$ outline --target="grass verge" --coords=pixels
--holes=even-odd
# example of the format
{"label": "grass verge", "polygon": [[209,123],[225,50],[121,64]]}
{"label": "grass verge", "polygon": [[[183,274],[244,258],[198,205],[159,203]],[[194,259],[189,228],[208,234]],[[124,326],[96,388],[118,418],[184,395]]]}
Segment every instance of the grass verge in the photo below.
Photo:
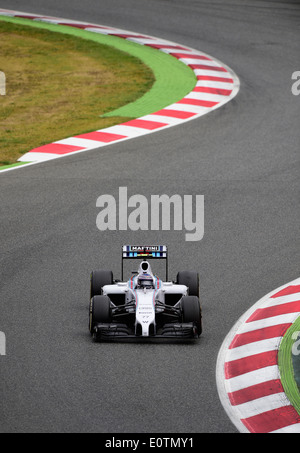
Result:
{"label": "grass verge", "polygon": [[136,100],[149,90],[154,83],[155,77],[152,70],[136,57],[116,48],[74,36],[61,33],[54,33],[49,30],[0,20],[0,70],[6,74],[6,95],[0,97],[0,165],[11,165],[28,150],[75,134],[92,131],[113,125],[132,118],[116,116],[105,118],[104,114]]}
{"label": "grass verge", "polygon": [[298,353],[299,346],[295,352],[295,341],[296,333],[300,332],[300,317],[295,321],[285,334],[281,342],[278,354],[278,363],[283,387],[286,394],[291,403],[300,415],[300,378],[299,374],[300,370],[299,364],[300,356]]}
{"label": "grass verge", "polygon": [[[74,135],[92,131],[116,124],[154,112],[180,100],[193,89],[196,83],[196,78],[191,68],[169,55],[149,47],[116,37],[91,32],[76,28],[27,19],[2,16],[0,14],[0,24],[4,22],[20,25],[29,26],[34,29],[56,32],[63,35],[78,38],[84,41],[85,48],[88,53],[91,43],[101,44],[125,53],[137,58],[140,65],[148,67],[154,76],[151,87],[140,93],[132,100],[127,100],[125,104],[116,106],[116,102],[120,100],[116,94],[110,105],[101,112],[100,108],[102,96],[97,90],[97,97],[90,100],[97,108],[97,120],[96,124],[87,118],[87,112],[84,108],[89,109],[89,105],[84,106],[83,102],[77,102],[75,107],[74,101],[80,100],[81,92],[78,93],[78,99],[72,99],[73,108],[68,120],[73,119],[73,114],[80,115],[82,120],[86,119],[86,127],[73,127],[68,131],[64,128],[57,130],[51,121],[55,119],[55,111],[47,120],[52,131],[50,139],[42,136],[40,141],[30,141],[30,145],[25,146],[23,142],[18,143],[18,137],[19,129],[24,128],[22,124],[17,124],[17,130],[7,128],[18,149],[22,149],[21,154],[39,146]],[[27,136],[35,132],[43,119],[35,115],[26,134]],[[60,80],[59,88],[61,92],[64,85],[69,89],[68,74]],[[8,165],[16,159],[2,159],[3,164]],[[0,71],[4,66],[3,59],[1,60],[2,47],[0,51]],[[58,120],[58,126],[69,124],[63,120]],[[0,111],[2,106],[3,95],[0,99]],[[0,142],[0,154],[4,144]],[[136,73],[131,73],[130,78],[135,77]],[[9,86],[9,79],[6,84]],[[98,86],[101,90],[103,86]],[[96,121],[94,116],[92,121]],[[105,121],[98,122],[100,119]],[[145,82],[149,85],[149,81]]]}

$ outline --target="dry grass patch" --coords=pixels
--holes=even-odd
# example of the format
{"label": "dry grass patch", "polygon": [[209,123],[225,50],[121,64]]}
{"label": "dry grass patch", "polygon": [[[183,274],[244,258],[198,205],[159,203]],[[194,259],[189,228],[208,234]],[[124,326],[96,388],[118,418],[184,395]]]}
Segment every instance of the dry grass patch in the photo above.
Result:
{"label": "dry grass patch", "polygon": [[0,70],[6,74],[6,95],[0,97],[0,166],[13,163],[23,154],[31,149],[66,137],[107,127],[131,119],[122,117],[113,117],[101,118],[102,115],[137,99],[150,89],[154,81],[153,72],[138,59],[114,48],[76,37],[4,22],[0,22]]}

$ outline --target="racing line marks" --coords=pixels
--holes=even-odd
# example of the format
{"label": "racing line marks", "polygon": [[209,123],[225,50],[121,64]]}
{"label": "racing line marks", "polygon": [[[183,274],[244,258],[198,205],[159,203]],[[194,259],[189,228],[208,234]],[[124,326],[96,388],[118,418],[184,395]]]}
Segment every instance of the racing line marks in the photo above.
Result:
{"label": "racing line marks", "polygon": [[278,350],[283,337],[289,328],[300,314],[300,278],[270,293],[255,304],[236,324],[226,338],[219,353],[217,365],[217,379],[219,394],[224,407],[233,422],[241,432],[263,433],[274,432],[300,432],[300,416],[287,398],[282,385],[278,365]]}
{"label": "racing line marks", "polygon": [[121,124],[89,133],[67,138],[33,149],[22,156],[18,161],[22,162],[38,162],[52,159],[97,148],[157,131],[180,124],[208,113],[212,110],[219,107],[232,99],[237,93],[239,89],[239,79],[230,69],[212,57],[201,52],[166,40],[105,26],[44,16],[28,14],[15,11],[0,9],[0,15],[16,17],[74,27],[87,31],[114,36],[156,49],[169,54],[191,68],[194,72],[197,80],[196,85],[193,90],[182,99],[158,111]]}

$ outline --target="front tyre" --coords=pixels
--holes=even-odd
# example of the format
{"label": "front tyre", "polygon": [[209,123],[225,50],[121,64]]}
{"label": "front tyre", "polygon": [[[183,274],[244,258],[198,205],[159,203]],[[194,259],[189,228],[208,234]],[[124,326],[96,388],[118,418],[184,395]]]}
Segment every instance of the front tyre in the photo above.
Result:
{"label": "front tyre", "polygon": [[191,296],[197,296],[199,299],[199,275],[197,272],[191,271],[182,271],[177,273],[177,284],[188,286],[189,290],[188,294]]}
{"label": "front tyre", "polygon": [[185,323],[190,323],[190,322],[194,323],[197,329],[197,335],[200,336],[202,332],[202,318],[200,302],[198,297],[196,296],[184,296],[181,300],[182,318],[182,322]]}
{"label": "front tyre", "polygon": [[113,284],[113,275],[112,271],[104,270],[95,270],[91,273],[90,282],[90,299],[95,296],[97,295],[101,295],[103,286]]}
{"label": "front tyre", "polygon": [[99,323],[109,323],[112,321],[111,306],[111,302],[109,296],[97,295],[92,297],[90,302],[89,323],[89,329],[91,334],[93,334],[95,326]]}

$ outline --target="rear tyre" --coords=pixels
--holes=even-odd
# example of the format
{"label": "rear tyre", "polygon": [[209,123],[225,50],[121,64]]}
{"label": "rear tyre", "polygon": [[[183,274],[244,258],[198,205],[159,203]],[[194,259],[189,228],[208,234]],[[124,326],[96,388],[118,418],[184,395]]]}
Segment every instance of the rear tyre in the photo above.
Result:
{"label": "rear tyre", "polygon": [[187,286],[189,289],[189,295],[191,296],[195,296],[199,298],[199,275],[197,272],[191,271],[182,271],[177,273],[177,283],[183,285]]}
{"label": "rear tyre", "polygon": [[113,275],[112,271],[104,270],[96,270],[91,273],[90,282],[90,299],[95,296],[98,295],[102,295],[102,290],[103,286],[113,284]]}
{"label": "rear tyre", "polygon": [[89,325],[89,329],[91,334],[93,334],[94,328],[96,324],[101,323],[109,323],[112,321],[111,306],[111,302],[109,296],[97,295],[92,297],[90,302]]}
{"label": "rear tyre", "polygon": [[182,322],[184,323],[188,323],[192,322],[196,325],[197,329],[197,334],[199,337],[202,332],[202,319],[200,302],[198,297],[194,296],[185,296],[181,298],[182,318]]}

